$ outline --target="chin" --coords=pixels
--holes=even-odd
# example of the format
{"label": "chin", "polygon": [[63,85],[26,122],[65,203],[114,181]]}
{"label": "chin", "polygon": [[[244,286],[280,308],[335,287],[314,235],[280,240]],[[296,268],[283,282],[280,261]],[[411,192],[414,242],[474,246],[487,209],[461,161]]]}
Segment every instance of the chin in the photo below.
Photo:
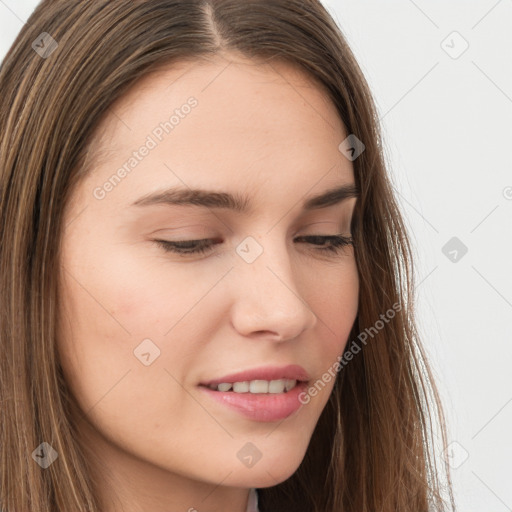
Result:
{"label": "chin", "polygon": [[275,486],[283,482],[292,476],[297,470],[303,459],[303,455],[295,452],[289,455],[281,453],[276,453],[275,456],[267,459],[261,458],[252,468],[248,468],[244,471],[241,470],[231,475],[230,484],[237,487],[251,487],[262,488]]}

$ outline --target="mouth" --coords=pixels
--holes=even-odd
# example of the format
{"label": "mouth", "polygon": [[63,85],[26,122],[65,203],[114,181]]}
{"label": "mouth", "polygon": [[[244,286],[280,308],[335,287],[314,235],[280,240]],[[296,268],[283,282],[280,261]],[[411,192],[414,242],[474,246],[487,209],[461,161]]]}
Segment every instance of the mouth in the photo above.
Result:
{"label": "mouth", "polygon": [[300,396],[305,393],[308,387],[307,381],[301,381],[294,379],[277,379],[269,381],[258,379],[248,381],[239,381],[206,385],[202,383],[199,388],[207,400],[212,400],[222,407],[240,414],[253,421],[264,422],[282,421],[297,412],[304,404]]}
{"label": "mouth", "polygon": [[300,410],[303,404],[301,397],[307,390],[311,377],[302,366],[291,364],[283,366],[264,366],[226,375],[206,382],[202,382],[198,385],[207,400],[212,400],[222,407],[239,414],[253,421],[262,422],[282,421]]}
{"label": "mouth", "polygon": [[200,387],[206,387],[211,390],[221,392],[260,394],[278,394],[287,393],[292,390],[298,385],[307,383],[310,377],[304,368],[298,365],[291,364],[286,366],[271,366],[261,367],[232,374],[223,376],[216,379],[200,383]]}
{"label": "mouth", "polygon": [[272,394],[287,393],[296,387],[299,383],[307,383],[307,381],[303,381],[292,379],[277,379],[275,380],[263,380],[241,381],[230,383],[228,382],[216,384],[204,385],[199,385],[215,391],[239,393],[264,394]]}

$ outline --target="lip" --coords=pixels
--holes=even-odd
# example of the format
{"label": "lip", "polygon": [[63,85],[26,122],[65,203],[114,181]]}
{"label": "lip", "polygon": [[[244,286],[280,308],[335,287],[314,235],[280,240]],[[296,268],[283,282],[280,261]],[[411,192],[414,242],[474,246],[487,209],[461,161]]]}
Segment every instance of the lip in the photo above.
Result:
{"label": "lip", "polygon": [[309,375],[302,366],[294,364],[282,366],[264,366],[226,375],[222,377],[206,381],[200,383],[200,386],[206,386],[206,387],[223,383],[230,383],[257,380],[268,380],[291,379],[304,382],[310,379]]}
{"label": "lip", "polygon": [[216,402],[224,405],[230,409],[235,411],[254,421],[263,422],[269,422],[283,420],[291,415],[302,407],[303,403],[300,401],[299,396],[306,391],[308,386],[306,382],[298,382],[294,388],[287,392],[275,394],[267,394],[263,393],[259,394],[247,393],[225,392],[216,391],[204,386],[199,386],[200,391]]}

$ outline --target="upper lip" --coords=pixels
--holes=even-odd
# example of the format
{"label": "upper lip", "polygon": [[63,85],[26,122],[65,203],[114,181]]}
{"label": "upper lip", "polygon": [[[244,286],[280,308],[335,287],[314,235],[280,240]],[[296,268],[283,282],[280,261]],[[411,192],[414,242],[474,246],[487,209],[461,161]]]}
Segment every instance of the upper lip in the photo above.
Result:
{"label": "upper lip", "polygon": [[226,375],[222,377],[202,382],[199,384],[205,386],[216,385],[223,383],[230,383],[257,380],[272,380],[287,379],[301,381],[308,381],[310,377],[304,368],[299,365],[291,364],[284,366],[263,366],[239,372]]}

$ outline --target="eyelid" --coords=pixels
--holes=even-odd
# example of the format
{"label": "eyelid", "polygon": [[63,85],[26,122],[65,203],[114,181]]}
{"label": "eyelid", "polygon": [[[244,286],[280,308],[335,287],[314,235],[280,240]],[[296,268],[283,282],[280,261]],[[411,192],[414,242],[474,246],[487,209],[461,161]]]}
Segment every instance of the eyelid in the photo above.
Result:
{"label": "eyelid", "polygon": [[195,224],[193,225],[186,225],[177,227],[161,229],[154,231],[149,234],[152,236],[157,234],[160,236],[164,236],[168,232],[174,235],[177,231],[181,230],[194,229],[194,233],[197,231],[203,234],[198,235],[192,234],[182,235],[184,236],[197,237],[197,238],[201,237],[208,238],[209,234],[208,228],[201,224]]}
{"label": "eyelid", "polygon": [[[333,235],[305,235],[294,238],[306,241],[306,244],[310,245],[313,252],[330,256],[339,256],[344,249],[349,246],[354,246],[354,241],[351,234],[347,236],[341,233]],[[216,244],[214,239],[187,240],[175,241],[159,240],[152,240],[168,253],[172,253],[178,257],[185,258],[196,255],[196,260],[200,255],[212,253]],[[317,244],[308,240],[320,240],[326,243]]]}
{"label": "eyelid", "polygon": [[[175,236],[181,236],[185,237],[189,240],[196,240],[210,238],[214,238],[217,227],[205,227],[204,224],[189,224],[181,226],[170,228],[159,229],[150,233],[150,237],[158,234],[158,236],[164,236],[168,232],[173,235],[175,235],[177,231],[181,230],[194,229],[193,234],[188,232],[185,234],[180,233]],[[350,229],[351,218],[347,223],[344,216],[343,216],[333,220],[315,221],[302,226],[300,230],[296,230],[293,236],[297,236],[297,233],[312,226],[323,225],[327,224],[328,225],[334,224],[336,226],[340,226],[340,222],[344,224],[340,227],[335,228],[344,231],[345,226]],[[196,234],[196,229],[202,234]]]}

